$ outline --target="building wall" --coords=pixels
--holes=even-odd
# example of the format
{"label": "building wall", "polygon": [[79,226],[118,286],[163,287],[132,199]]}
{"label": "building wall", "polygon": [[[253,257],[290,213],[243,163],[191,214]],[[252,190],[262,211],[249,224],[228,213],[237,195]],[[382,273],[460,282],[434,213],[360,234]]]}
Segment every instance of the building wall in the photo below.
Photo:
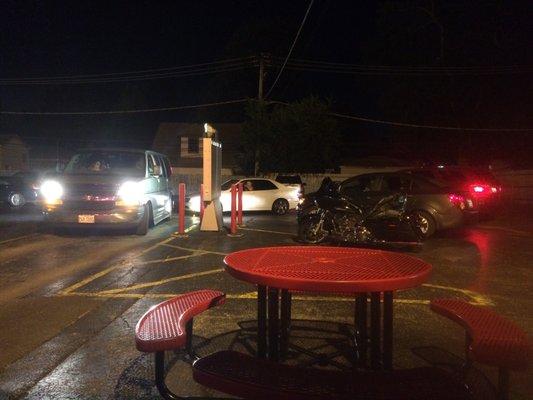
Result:
{"label": "building wall", "polygon": [[0,170],[12,171],[23,170],[27,170],[29,166],[28,163],[28,150],[22,142],[14,141],[12,142],[8,142],[0,145]]}

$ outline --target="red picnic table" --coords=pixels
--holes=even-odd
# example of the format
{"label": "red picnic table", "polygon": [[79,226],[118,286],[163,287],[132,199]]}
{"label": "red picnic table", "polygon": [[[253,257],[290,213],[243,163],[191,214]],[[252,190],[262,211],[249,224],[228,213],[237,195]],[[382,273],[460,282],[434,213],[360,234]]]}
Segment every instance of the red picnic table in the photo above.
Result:
{"label": "red picnic table", "polygon": [[[267,356],[267,332],[268,334],[268,358],[278,360],[281,340],[281,349],[286,345],[291,308],[291,292],[307,292],[349,295],[355,297],[355,322],[359,360],[362,366],[366,361],[367,341],[370,345],[371,368],[377,369],[381,368],[392,369],[393,319],[393,291],[417,287],[428,280],[432,267],[427,263],[417,258],[404,254],[372,249],[313,246],[287,246],[279,247],[254,248],[235,252],[225,256],[226,270],[235,278],[257,285],[258,295],[258,357]],[[370,337],[368,333],[368,298],[370,298]],[[279,309],[280,294],[281,292],[281,317]]]}

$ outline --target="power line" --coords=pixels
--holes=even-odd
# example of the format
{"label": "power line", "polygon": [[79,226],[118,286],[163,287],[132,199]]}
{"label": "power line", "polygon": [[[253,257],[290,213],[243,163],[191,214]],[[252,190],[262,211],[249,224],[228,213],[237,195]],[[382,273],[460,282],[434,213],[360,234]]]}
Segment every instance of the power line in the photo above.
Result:
{"label": "power line", "polygon": [[[289,62],[291,63],[317,64],[335,67],[370,69],[382,69],[386,70],[393,69],[438,70],[470,70],[483,69],[506,68],[522,68],[524,67],[531,68],[531,65],[505,65],[497,66],[499,65],[477,66],[449,66],[427,65],[408,65],[404,66],[400,65],[367,65],[359,64],[339,63],[315,60],[299,59],[293,59]],[[279,57],[274,56],[270,59],[275,60],[279,63],[282,59]]]}
{"label": "power line", "polygon": [[347,115],[343,114],[335,113],[330,113],[330,115],[342,118],[345,118],[359,121],[393,126],[404,127],[427,129],[443,130],[454,131],[469,131],[492,132],[500,132],[504,131],[519,132],[524,132],[533,131],[533,128],[465,128],[445,126],[429,125],[423,125],[411,123],[373,119],[364,117]]}
{"label": "power line", "polygon": [[[363,74],[388,75],[395,74],[438,75],[442,74],[479,75],[512,74],[529,73],[533,72],[533,66],[526,65],[516,66],[487,66],[469,67],[411,66],[392,66],[366,65],[331,63],[318,61],[302,60],[291,60],[283,67],[288,69],[315,72],[354,74]],[[281,66],[280,60],[274,57],[271,65],[279,67]]]}
{"label": "power line", "polygon": [[286,57],[284,63],[279,72],[275,80],[270,89],[267,93],[265,97],[268,97],[274,88],[278,81],[292,52],[297,41],[299,37],[301,31],[305,23],[311,8],[313,4],[314,0],[311,0],[299,28]]}
{"label": "power line", "polygon": [[45,112],[11,111],[6,111],[0,110],[0,114],[11,115],[40,115],[44,116],[46,115],[50,116],[69,115],[73,116],[78,115],[99,115],[122,114],[130,114],[141,113],[158,112],[200,108],[242,103],[247,101],[247,99],[240,99],[236,100],[232,100],[200,104],[194,105],[176,106],[160,108],[139,109],[129,110],[99,111],[64,112]]}
{"label": "power line", "polygon": [[[393,126],[414,128],[427,129],[458,131],[469,131],[492,132],[500,132],[504,131],[515,132],[524,132],[533,131],[533,128],[463,128],[446,126],[430,125],[426,125],[393,121],[375,119],[364,117],[330,112],[329,115],[337,117],[355,120],[363,122],[379,124]],[[267,101],[271,104],[278,104],[288,106],[289,103],[278,101]]]}
{"label": "power line", "polygon": [[193,64],[171,67],[152,69],[139,70],[123,72],[119,72],[95,74],[74,75],[66,76],[55,76],[27,78],[14,78],[0,79],[3,82],[14,81],[21,82],[19,81],[67,80],[76,80],[82,78],[97,78],[113,76],[130,75],[153,73],[168,71],[177,71],[190,69],[203,68],[211,66],[220,66],[220,64],[232,64],[244,62],[257,62],[257,56],[248,56],[246,57],[242,57],[215,61],[204,63]]}
{"label": "power line", "polygon": [[427,76],[450,75],[475,75],[479,76],[484,75],[522,74],[530,74],[533,70],[497,70],[475,71],[418,71],[400,70],[392,71],[380,70],[341,70],[337,69],[315,68],[289,65],[284,68],[291,70],[324,73],[331,73],[351,75],[423,75]]}
{"label": "power line", "polygon": [[103,78],[99,78],[52,80],[25,80],[21,81],[5,80],[0,80],[0,86],[29,85],[70,85],[83,84],[104,83],[123,82],[142,81],[158,79],[164,79],[196,76],[200,75],[221,73],[241,70],[257,66],[251,62],[246,63],[232,64],[187,71],[167,72],[147,74],[138,75],[122,76]]}

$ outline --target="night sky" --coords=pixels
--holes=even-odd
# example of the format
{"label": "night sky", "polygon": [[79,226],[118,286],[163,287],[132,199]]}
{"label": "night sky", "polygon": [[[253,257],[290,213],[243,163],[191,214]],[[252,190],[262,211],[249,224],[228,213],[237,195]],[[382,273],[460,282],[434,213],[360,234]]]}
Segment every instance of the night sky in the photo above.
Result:
{"label": "night sky", "polygon": [[[332,111],[377,119],[457,127],[532,128],[533,100],[531,2],[465,1],[355,2],[316,0],[291,58],[379,66],[475,67],[513,66],[507,74],[447,74],[429,75],[395,74],[347,74],[286,70],[270,96],[272,100],[291,101],[313,94],[332,101]],[[49,77],[112,73],[170,67],[257,55],[262,52],[285,57],[309,3],[305,1],[254,1],[134,2],[110,1],[103,3],[93,1],[59,2],[4,0],[2,4],[0,46],[0,79]],[[132,82],[48,85],[0,85],[0,111],[59,112],[125,110],[190,105],[257,96],[257,67],[226,73]],[[150,142],[160,121],[243,121],[242,105],[232,105],[216,108],[115,116],[22,116],[0,115],[0,133],[16,133],[30,140],[111,138]],[[426,138],[447,133],[430,130],[409,130],[353,121],[348,127],[347,144],[356,136],[365,138],[413,136]],[[510,133],[502,131],[499,135],[479,133],[483,140],[497,142]],[[269,67],[265,81],[267,92],[278,70]],[[531,147],[530,134],[520,133],[514,137]]]}

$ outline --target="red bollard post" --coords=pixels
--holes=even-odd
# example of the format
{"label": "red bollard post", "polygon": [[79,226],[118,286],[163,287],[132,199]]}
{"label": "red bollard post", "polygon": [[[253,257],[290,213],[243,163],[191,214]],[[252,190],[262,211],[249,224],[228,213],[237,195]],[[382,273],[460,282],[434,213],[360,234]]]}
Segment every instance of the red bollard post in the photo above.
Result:
{"label": "red bollard post", "polygon": [[179,222],[178,233],[182,236],[185,232],[185,183],[180,183],[179,186]]}
{"label": "red bollard post", "polygon": [[238,184],[238,206],[237,225],[239,226],[243,226],[243,186],[242,182]]}
{"label": "red bollard post", "polygon": [[237,185],[233,184],[231,187],[231,221],[230,234],[235,235],[237,231],[236,220],[236,197]]}
{"label": "red bollard post", "polygon": [[200,220],[204,219],[203,218],[205,208],[204,201],[204,186],[202,183],[200,186]]}

